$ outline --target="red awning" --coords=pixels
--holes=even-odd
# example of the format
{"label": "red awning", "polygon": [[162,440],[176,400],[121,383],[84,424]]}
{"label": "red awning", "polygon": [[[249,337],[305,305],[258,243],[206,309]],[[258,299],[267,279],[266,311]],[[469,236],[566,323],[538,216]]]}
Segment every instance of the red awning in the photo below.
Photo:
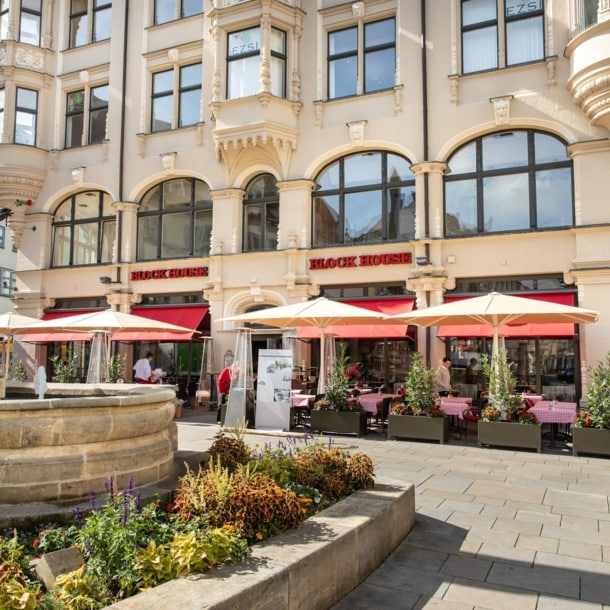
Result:
{"label": "red awning", "polygon": [[[131,313],[149,319],[168,323],[195,330],[199,327],[209,310],[209,306],[174,306],[171,307],[132,308]],[[125,342],[134,341],[145,341],[178,342],[185,341],[185,337],[191,339],[184,333],[170,331],[163,333],[150,333],[145,330],[134,332],[117,332],[112,336],[112,340]]]}
{"label": "red awning", "polygon": [[[345,326],[339,325],[327,327],[325,333],[334,335],[337,339],[394,339],[399,338],[403,339],[407,337],[407,325],[399,323],[390,325],[372,323],[365,325],[351,325]],[[360,300],[341,300],[344,303],[383,313],[387,315],[392,315],[411,311],[414,304],[414,298],[406,299],[382,299]],[[320,335],[319,329],[312,326],[298,328],[297,339],[318,339]]]}
{"label": "red awning", "polygon": [[[575,333],[575,327],[573,323],[532,323],[528,324],[511,324],[499,327],[499,335],[507,338],[526,337],[572,337]],[[437,336],[442,338],[449,337],[493,337],[493,330],[490,326],[478,324],[470,325],[444,325],[439,327]],[[572,306],[576,305],[573,293],[545,293],[541,294],[517,294],[512,296],[520,296],[537,300]],[[445,303],[458,301],[468,297],[446,297]]]}
{"label": "red awning", "polygon": [[[153,320],[166,322],[187,328],[197,329],[209,310],[209,306],[177,306],[173,307],[143,308],[133,308],[130,313]],[[137,332],[117,332],[112,336],[112,340],[125,342],[132,341],[145,341],[178,342],[188,340],[193,336],[186,333],[175,332],[151,333],[144,330]],[[62,333],[26,334],[21,338],[21,342],[40,343],[52,342],[63,343],[86,341],[90,341],[92,335],[88,332],[60,332]],[[75,315],[90,313],[97,310],[73,310],[57,312],[47,312],[43,315],[42,320],[48,320]]]}
{"label": "red awning", "polygon": [[[86,341],[91,341],[91,334],[88,332],[70,332],[54,333],[50,332],[38,334],[33,333],[23,335],[20,340],[23,342],[34,343],[45,343],[49,342],[66,343]],[[52,320],[75,315],[79,315],[88,313],[92,313],[97,310],[66,310],[62,311],[55,311],[45,312],[40,321]]]}

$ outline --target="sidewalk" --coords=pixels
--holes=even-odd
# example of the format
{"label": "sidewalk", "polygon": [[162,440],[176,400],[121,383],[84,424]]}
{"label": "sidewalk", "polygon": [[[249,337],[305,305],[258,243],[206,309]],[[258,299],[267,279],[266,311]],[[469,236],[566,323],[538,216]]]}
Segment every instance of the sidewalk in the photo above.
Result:
{"label": "sidewalk", "polygon": [[[333,437],[333,443],[351,450],[365,452],[374,459],[377,474],[415,483],[417,519],[414,528],[392,555],[363,583],[332,610],[384,609],[495,610],[595,610],[610,609],[610,460],[572,456],[561,446],[552,453],[496,450],[458,442],[443,445],[387,440],[377,433],[363,438]],[[185,410],[183,418],[178,419],[180,453],[207,450],[218,430],[215,412]],[[245,438],[249,444],[275,443],[274,437],[248,433]]]}

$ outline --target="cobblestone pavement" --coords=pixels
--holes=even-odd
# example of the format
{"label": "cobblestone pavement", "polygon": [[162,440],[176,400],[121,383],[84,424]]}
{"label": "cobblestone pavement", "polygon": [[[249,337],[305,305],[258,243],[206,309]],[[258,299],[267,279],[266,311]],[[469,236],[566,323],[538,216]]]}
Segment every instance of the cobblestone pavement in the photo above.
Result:
{"label": "cobblestone pavement", "polygon": [[[452,440],[446,445],[386,440],[381,433],[372,433],[362,438],[344,436],[331,438],[339,446],[365,452],[374,459],[377,474],[415,483],[417,520],[411,532],[383,564],[332,610],[414,609],[465,610],[481,609],[500,610],[610,610],[610,460],[572,456],[570,446],[562,441],[552,449],[546,441],[543,453],[478,448],[473,440]],[[214,412],[186,410],[183,417],[178,420],[180,452],[200,451],[208,448],[219,429]],[[273,436],[247,434],[248,444],[276,443]]]}

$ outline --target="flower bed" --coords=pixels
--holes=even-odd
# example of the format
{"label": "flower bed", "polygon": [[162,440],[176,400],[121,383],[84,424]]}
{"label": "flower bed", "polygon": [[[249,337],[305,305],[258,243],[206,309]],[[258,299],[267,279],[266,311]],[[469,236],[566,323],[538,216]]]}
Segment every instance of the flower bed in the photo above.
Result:
{"label": "flower bed", "polygon": [[[38,608],[53,610],[80,608],[102,608],[118,600],[188,573],[202,571],[214,565],[242,561],[250,552],[250,545],[300,525],[303,520],[356,490],[373,486],[373,468],[371,459],[360,453],[351,454],[338,448],[307,443],[275,448],[269,446],[250,453],[240,437],[230,438],[220,432],[210,450],[211,461],[197,473],[190,471],[181,480],[172,504],[163,507],[159,501],[142,507],[133,488],[118,493],[109,481],[109,502],[98,508],[91,498],[90,515],[83,519],[77,514],[73,526],[45,528],[27,543],[15,533],[0,537],[0,607],[4,610]],[[77,545],[86,561],[81,569],[59,578],[51,591],[47,594],[27,569],[27,552],[44,553]]]}

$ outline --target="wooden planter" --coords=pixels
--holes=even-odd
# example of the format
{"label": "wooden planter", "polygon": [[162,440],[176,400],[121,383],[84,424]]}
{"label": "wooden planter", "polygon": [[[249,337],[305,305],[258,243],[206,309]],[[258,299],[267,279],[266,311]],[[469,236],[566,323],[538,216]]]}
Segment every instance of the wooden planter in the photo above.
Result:
{"label": "wooden planter", "polygon": [[448,439],[449,417],[433,417],[406,415],[400,415],[390,414],[388,418],[388,438],[405,438],[417,440],[426,440],[437,441],[441,444],[445,443]]}
{"label": "wooden planter", "polygon": [[572,427],[571,430],[573,445],[573,455],[577,456],[581,454],[592,454],[597,455],[610,456],[610,430],[606,429]]}
{"label": "wooden planter", "polygon": [[534,449],[538,452],[542,452],[542,429],[540,424],[524,424],[512,422],[492,422],[478,421],[478,442],[479,446],[488,445],[499,447],[517,448]]}
{"label": "wooden planter", "polygon": [[310,426],[312,431],[336,433],[339,434],[354,434],[357,436],[363,436],[366,432],[366,412],[344,412],[334,411],[312,410],[310,417]]}

